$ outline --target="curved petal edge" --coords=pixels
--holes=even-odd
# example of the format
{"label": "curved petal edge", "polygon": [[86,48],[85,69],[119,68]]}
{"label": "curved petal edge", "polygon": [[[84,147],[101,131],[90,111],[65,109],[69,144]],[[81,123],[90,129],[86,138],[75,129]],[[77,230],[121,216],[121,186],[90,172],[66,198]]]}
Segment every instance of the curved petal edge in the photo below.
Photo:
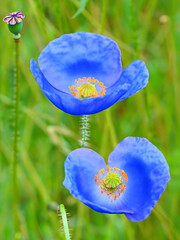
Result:
{"label": "curved petal edge", "polygon": [[123,70],[120,78],[121,84],[129,84],[130,86],[125,94],[120,97],[118,101],[121,101],[133,95],[138,92],[142,89],[148,84],[149,74],[148,70],[144,62],[140,60],[135,60]]}

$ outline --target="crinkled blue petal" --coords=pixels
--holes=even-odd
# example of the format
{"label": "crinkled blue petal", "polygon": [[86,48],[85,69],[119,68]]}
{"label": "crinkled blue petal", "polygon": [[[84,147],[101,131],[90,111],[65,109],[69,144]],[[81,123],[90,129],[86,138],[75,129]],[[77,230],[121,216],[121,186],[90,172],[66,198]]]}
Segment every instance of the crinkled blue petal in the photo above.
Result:
{"label": "crinkled blue petal", "polygon": [[86,77],[94,77],[101,82],[103,82],[106,87],[113,85],[119,78],[121,74],[122,69],[121,60],[121,56],[120,51],[118,45],[114,41],[107,37],[100,35],[92,33],[82,32],[78,32],[80,33],[66,34],[50,42],[42,51],[38,59],[40,69],[44,76],[51,85],[57,89],[65,92],[69,93],[69,89],[68,86],[74,85],[76,79]]}
{"label": "crinkled blue petal", "polygon": [[122,194],[122,202],[134,213],[130,214],[124,214],[132,221],[141,221],[148,217],[166,187],[167,183],[170,179],[169,167],[162,153],[152,144],[148,140],[144,138],[127,137],[121,142],[120,142],[112,152],[109,157],[108,163],[109,167],[117,167],[124,170],[128,176],[128,180],[126,189],[124,194]]}
{"label": "crinkled blue petal", "polygon": [[93,114],[101,111],[113,105],[120,97],[121,96],[125,94],[130,86],[130,85],[125,83],[120,85],[120,81],[117,81],[112,87],[108,88],[107,87],[106,95],[94,98],[79,99],[71,95],[57,89],[50,84],[46,79],[40,70],[35,60],[33,58],[30,63],[30,68],[32,73],[40,87],[42,91],[49,100],[57,107],[63,111],[70,114],[75,115],[84,115]]}
{"label": "crinkled blue petal", "polygon": [[103,158],[98,154],[92,150],[85,148],[77,149],[70,153],[67,157],[65,163],[65,179],[63,183],[65,187],[69,190],[72,195],[91,208],[96,211],[104,213],[132,213],[118,198],[115,202],[111,202],[107,195],[101,193],[99,186],[95,183],[94,178],[97,173],[103,168],[106,169],[106,165]]}
{"label": "crinkled blue petal", "polygon": [[121,95],[118,101],[121,101],[131,96],[136,93],[142,89],[147,85],[149,77],[149,73],[147,68],[144,62],[140,60],[136,60],[133,62],[125,68],[122,72],[121,76],[119,80],[122,85],[126,84],[129,85],[129,86],[125,94]]}

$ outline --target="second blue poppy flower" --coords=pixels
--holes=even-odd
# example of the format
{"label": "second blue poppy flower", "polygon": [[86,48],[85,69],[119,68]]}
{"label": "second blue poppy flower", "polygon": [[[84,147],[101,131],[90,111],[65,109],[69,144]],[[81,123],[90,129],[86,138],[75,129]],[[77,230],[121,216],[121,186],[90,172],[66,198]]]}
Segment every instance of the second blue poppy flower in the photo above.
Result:
{"label": "second blue poppy flower", "polygon": [[151,143],[146,138],[131,137],[127,137],[115,147],[109,156],[108,161],[108,167],[100,155],[92,150],[87,148],[76,149],[67,156],[65,163],[65,179],[63,183],[73,196],[95,211],[103,213],[116,214],[125,214],[128,219],[134,222],[141,221],[147,218],[149,215],[165,189],[167,184],[170,179],[169,167],[162,153]]}

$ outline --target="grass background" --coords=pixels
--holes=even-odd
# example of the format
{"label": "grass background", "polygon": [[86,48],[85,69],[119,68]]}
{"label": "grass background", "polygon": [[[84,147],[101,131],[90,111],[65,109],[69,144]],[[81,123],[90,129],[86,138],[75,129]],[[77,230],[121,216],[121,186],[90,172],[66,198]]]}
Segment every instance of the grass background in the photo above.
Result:
{"label": "grass background", "polygon": [[80,203],[69,194],[62,184],[64,177],[64,161],[68,153],[79,147],[78,141],[81,137],[79,130],[80,117],[69,115],[56,108],[42,93],[30,72],[29,63],[31,58],[37,59],[42,49],[52,40],[65,33],[84,31],[100,33],[102,13],[102,1],[89,0],[84,10],[77,17],[72,18],[80,6],[79,0],[38,0],[14,1],[6,0],[1,3],[0,20],[0,143],[0,240],[10,240],[14,239],[12,180],[12,105],[13,83],[14,53],[14,43],[6,24],[1,20],[9,13],[15,11],[21,11],[26,15],[20,45],[21,86],[20,93],[21,97],[20,104],[20,138],[18,172],[18,184],[20,196],[19,210],[21,229],[21,235],[15,239],[45,240],[53,240],[64,239],[57,214],[47,209],[47,204],[54,202],[63,203],[70,214],[69,221],[72,239],[79,240],[103,239],[108,240],[126,239],[130,240],[139,239],[153,240],[180,239],[180,179],[179,175],[180,163],[180,78],[180,2],[176,0],[171,1],[163,0],[141,0],[137,1],[125,0],[107,0],[107,12],[104,24],[104,35],[109,36],[118,43],[121,50],[123,67],[127,66],[137,57],[145,61],[150,73],[149,85],[142,91],[102,112],[91,116],[91,132],[90,147],[99,153],[106,159],[116,144],[128,136],[135,136],[146,137],[164,153],[170,167],[171,179],[166,190],[148,219],[138,223],[132,223],[121,215],[111,215],[97,213]]}

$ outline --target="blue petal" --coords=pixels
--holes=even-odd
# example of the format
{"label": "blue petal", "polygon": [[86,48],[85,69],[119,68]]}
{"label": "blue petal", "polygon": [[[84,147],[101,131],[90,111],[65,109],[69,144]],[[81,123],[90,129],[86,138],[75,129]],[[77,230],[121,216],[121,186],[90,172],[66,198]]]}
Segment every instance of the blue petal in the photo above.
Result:
{"label": "blue petal", "polygon": [[58,38],[50,42],[43,50],[38,58],[38,62],[41,70],[44,76],[51,85],[59,90],[69,93],[69,89],[68,86],[74,85],[74,81],[79,78],[86,77],[94,77],[101,82],[103,82],[106,87],[113,85],[119,78],[122,72],[121,57],[120,51],[118,45],[114,41],[107,37],[98,34],[82,32],[82,33],[65,34]]}
{"label": "blue petal", "polygon": [[74,115],[80,115],[93,114],[101,111],[113,105],[119,98],[121,96],[125,94],[127,90],[130,85],[126,84],[126,83],[121,85],[119,80],[111,87],[107,89],[106,94],[106,95],[94,98],[80,99],[73,96],[57,89],[50,84],[46,79],[40,70],[35,60],[33,58],[30,63],[30,68],[32,73],[44,94],[55,106],[67,113]]}
{"label": "blue petal", "polygon": [[117,200],[112,203],[106,194],[101,194],[101,190],[99,186],[95,183],[94,178],[97,173],[103,168],[106,169],[106,165],[102,157],[98,154],[92,150],[85,148],[77,149],[70,153],[67,157],[65,163],[65,179],[63,183],[65,187],[69,190],[72,195],[91,208],[96,211],[106,213],[133,213],[117,199]]}
{"label": "blue petal", "polygon": [[131,96],[136,93],[142,89],[147,85],[149,77],[149,73],[144,62],[140,60],[136,60],[133,62],[123,70],[121,76],[119,80],[121,83],[121,85],[126,84],[130,85],[127,91],[124,95],[121,95],[118,101],[121,101]]}
{"label": "blue petal", "polygon": [[132,221],[141,221],[148,217],[166,187],[167,183],[170,179],[169,168],[167,163],[162,153],[152,144],[148,140],[144,138],[127,137],[121,142],[120,142],[112,152],[109,157],[108,163],[109,167],[117,167],[124,170],[128,176],[128,180],[126,190],[120,197],[122,197],[122,201],[128,208],[134,212],[133,214],[124,214]]}

